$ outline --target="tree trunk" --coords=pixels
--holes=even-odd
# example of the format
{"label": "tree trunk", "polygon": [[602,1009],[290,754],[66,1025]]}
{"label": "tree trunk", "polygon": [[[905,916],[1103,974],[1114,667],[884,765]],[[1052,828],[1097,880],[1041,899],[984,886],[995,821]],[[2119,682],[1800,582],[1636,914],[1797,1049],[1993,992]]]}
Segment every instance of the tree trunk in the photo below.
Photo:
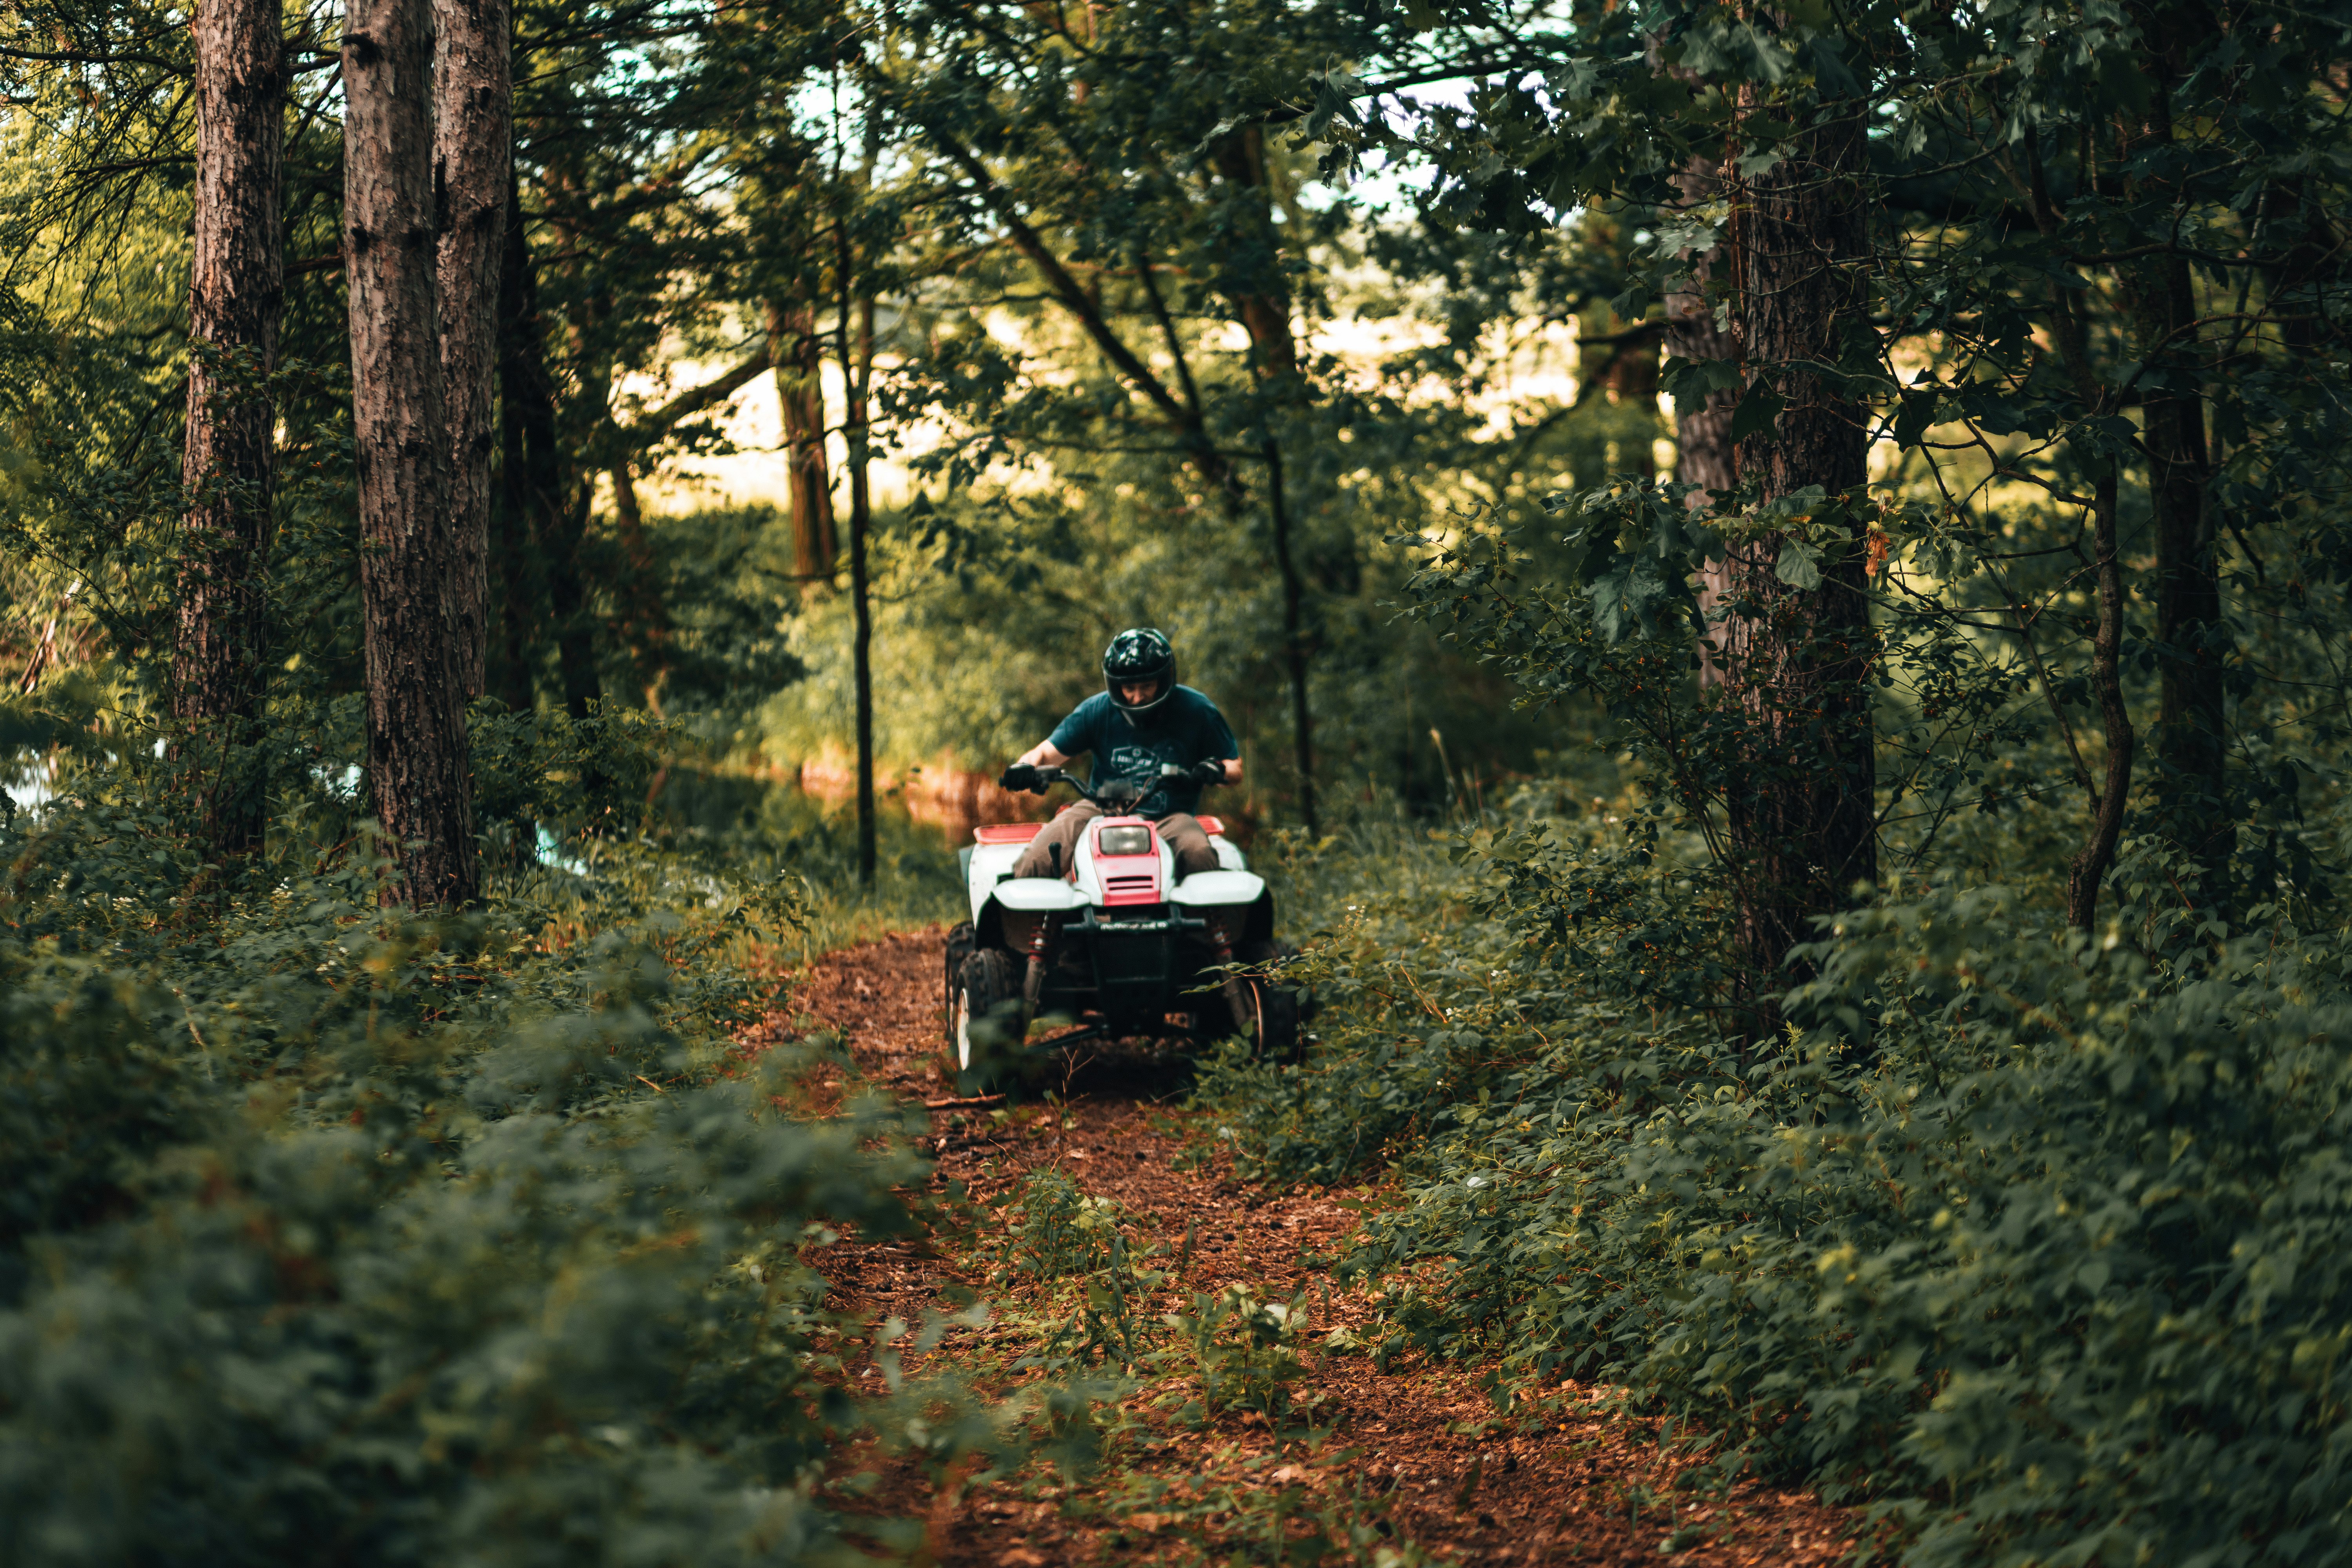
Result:
{"label": "tree trunk", "polygon": [[1654,409],[1660,388],[1660,335],[1643,335],[1621,347],[1610,361],[1604,384],[1609,400],[1620,405]]}
{"label": "tree trunk", "polygon": [[[2154,592],[2160,699],[2152,747],[2167,783],[2162,794],[2169,835],[2217,872],[2231,848],[2224,779],[2225,744],[2221,621],[2215,534],[2208,494],[2211,478],[2202,399],[2191,395],[2148,396],[2144,403],[2144,440],[2147,450],[2155,554]],[[2186,259],[2164,257],[2134,300],[2141,339],[2153,363],[2174,363],[2195,359],[2194,305]]]}
{"label": "tree trunk", "polygon": [[558,661],[566,710],[574,721],[585,720],[603,697],[582,558],[592,500],[592,487],[585,481],[575,483],[570,501],[557,515],[557,531],[542,556],[548,577],[549,608],[556,633]]}
{"label": "tree trunk", "polygon": [[488,684],[509,710],[520,711],[535,707],[540,639],[548,623],[548,572],[545,556],[562,536],[565,489],[562,458],[556,443],[555,392],[545,367],[535,279],[517,180],[510,163],[499,284],[498,380],[501,447],[495,558],[499,586],[497,658],[492,662]]}
{"label": "tree trunk", "polygon": [[[1269,208],[1271,195],[1262,127],[1251,126],[1230,136],[1220,146],[1214,162],[1222,178],[1248,194],[1229,241],[1228,257],[1246,281],[1234,296],[1237,314],[1252,345],[1251,362],[1256,379],[1280,403],[1297,398],[1298,371],[1289,298]],[[1286,668],[1290,691],[1301,819],[1310,835],[1319,835],[1309,682],[1311,648],[1306,616],[1304,582],[1296,560],[1278,440],[1270,431],[1261,444],[1268,468],[1268,497],[1275,558],[1283,595]]]}
{"label": "tree trunk", "polygon": [[[2147,454],[2155,558],[2154,588],[2160,710],[2150,741],[2163,780],[2159,813],[2167,835],[2206,864],[2206,898],[2220,894],[2220,872],[2231,847],[2225,780],[2224,628],[2221,623],[2214,520],[2209,500],[2211,475],[2202,395],[2196,388],[2200,373],[2196,298],[2187,257],[2162,253],[2129,265],[2123,279],[2143,373],[2143,441]],[[2148,122],[2122,150],[2124,167],[2145,166],[2157,172],[2131,193],[2150,203],[2171,200],[2169,144],[2174,141],[2168,86],[2184,62],[2166,58],[2150,63],[2157,79]]]}
{"label": "tree trunk", "polygon": [[2125,595],[2118,561],[2117,485],[2115,463],[2108,458],[2095,482],[2093,518],[2097,617],[2093,642],[2092,682],[2098,698],[2107,746],[2104,781],[2093,802],[2093,820],[2084,847],[2070,859],[2067,892],[2068,920],[2073,926],[2088,932],[2095,925],[2100,888],[2116,853],[2125,813],[2132,772],[2135,738],[2121,684],[2119,658],[2124,628]]}
{"label": "tree trunk", "polygon": [[[1721,592],[1726,615],[1717,630],[1728,710],[1738,712],[1742,748],[1725,775],[1727,827],[1746,959],[1759,984],[1755,1023],[1759,1030],[1778,1030],[1774,980],[1791,946],[1812,937],[1811,918],[1839,907],[1853,882],[1875,880],[1874,738],[1866,682],[1874,650],[1859,521],[1849,518],[1844,549],[1823,564],[1820,587],[1798,589],[1778,574],[1784,541],[1779,535],[1727,552]],[[1866,220],[1856,179],[1864,153],[1857,105],[1840,106],[1844,120],[1807,132],[1795,156],[1739,191],[1727,254],[1735,270],[1739,350],[1754,384],[1767,384],[1786,401],[1776,420],[1736,446],[1734,471],[1768,502],[1818,485],[1836,516],[1843,501],[1864,503],[1865,448],[1862,411],[1805,364],[1837,360],[1843,331],[1865,310]]]}
{"label": "tree trunk", "polygon": [[1270,437],[1262,447],[1268,469],[1268,493],[1273,522],[1275,552],[1283,587],[1286,662],[1292,702],[1296,768],[1299,779],[1301,819],[1310,837],[1320,837],[1314,763],[1312,715],[1308,699],[1307,652],[1303,625],[1303,584],[1293,554],[1280,444]]}
{"label": "tree trunk", "polygon": [[804,582],[831,581],[836,568],[837,547],[824,437],[825,421],[821,373],[822,350],[814,305],[771,303],[767,308],[768,340],[779,397],[787,464],[789,509],[794,541],[795,574]]}
{"label": "tree trunk", "polygon": [[[2112,452],[2102,450],[2094,436],[2078,449],[2093,478],[2094,570],[2097,615],[2093,639],[2092,681],[2099,704],[2107,748],[2104,779],[2095,785],[2078,755],[2074,763],[2090,795],[2091,819],[2084,846],[2070,860],[2066,897],[2069,923],[2086,932],[2094,928],[2100,889],[2114,859],[2127,804],[2137,741],[2121,683],[2120,653],[2125,624],[2126,595],[2119,564],[2118,467]],[[2049,334],[2080,403],[2075,416],[2085,437],[2110,409],[2111,390],[2093,372],[2084,319],[2068,288],[2053,280]],[[2034,222],[2045,238],[2057,236],[2059,224],[2038,150],[2029,142],[2024,155]],[[2019,627],[2032,653],[2032,638],[2021,616]]]}
{"label": "tree trunk", "polygon": [[[559,659],[567,710],[574,720],[584,719],[603,696],[596,636],[588,581],[588,534],[594,483],[584,462],[565,468],[568,490],[557,536],[545,553],[551,612],[557,629]],[[599,242],[594,229],[577,216],[593,206],[579,168],[568,163],[551,169],[544,179],[545,216],[555,232],[555,251],[562,257],[571,374],[588,395],[596,416],[610,427],[609,391],[613,381],[610,353],[597,333],[598,325],[613,310],[611,295],[587,277],[583,259]]]}
{"label": "tree trunk", "polygon": [[624,579],[617,591],[619,619],[616,631],[619,641],[631,653],[648,708],[660,716],[659,692],[667,673],[667,647],[671,628],[659,580],[657,561],[646,528],[630,460],[625,457],[609,468],[608,476],[613,486],[615,525],[625,564]]}
{"label": "tree trunk", "polygon": [[2327,214],[2308,201],[2306,180],[2299,177],[2276,182],[2271,187],[2268,216],[2263,226],[2270,248],[2282,256],[2281,263],[2268,269],[2268,309],[2285,317],[2279,323],[2282,343],[2292,359],[2317,352],[2325,336],[2324,296],[2315,289],[2338,246]]}
{"label": "tree trunk", "polygon": [[449,526],[457,559],[452,613],[461,679],[468,698],[483,691],[488,602],[487,570],[499,271],[509,239],[503,219],[511,174],[509,22],[506,0],[431,0],[436,56],[433,86],[440,351],[452,459]]}
{"label": "tree trunk", "polygon": [[[1706,492],[1733,490],[1737,480],[1729,436],[1738,394],[1720,390],[1701,400],[1676,399],[1677,479],[1701,487],[1689,501],[1695,509],[1712,505]],[[1718,327],[1707,287],[1721,276],[1726,253],[1721,248],[1691,258],[1687,285],[1666,294],[1665,353],[1686,361],[1724,361],[1738,359],[1738,348],[1732,337]],[[1675,180],[1686,201],[1695,205],[1716,198],[1721,181],[1716,163],[1696,157]]]}
{"label": "tree trunk", "polygon": [[354,400],[355,463],[363,549],[361,565],[367,679],[366,760],[374,809],[403,872],[394,895],[418,905],[471,903],[480,887],[465,720],[467,659],[452,616],[452,585],[462,565],[449,521],[450,455],[436,306],[431,109],[432,28],[427,0],[361,0],[349,10],[342,50],[346,180],[343,223]]}
{"label": "tree trunk", "polygon": [[[1710,492],[1730,492],[1737,485],[1730,431],[1738,395],[1718,390],[1699,398],[1676,397],[1676,480],[1699,487],[1685,499],[1694,510],[1714,505]],[[1691,268],[1686,286],[1666,294],[1664,352],[1687,362],[1738,360],[1738,344],[1717,325],[1707,287],[1720,276],[1726,259],[1720,248],[1686,258]],[[1698,156],[1675,179],[1685,201],[1694,205],[1715,199],[1722,183],[1717,163]],[[1707,562],[1699,591],[1700,606],[1711,624],[1717,619],[1730,579],[1727,562]],[[1704,688],[1720,685],[1724,675],[1714,639],[1705,638],[1700,647],[1700,683]]]}
{"label": "tree trunk", "polygon": [[[845,386],[845,427],[851,508],[850,549],[854,621],[854,667],[857,774],[858,876],[862,886],[872,887],[877,865],[871,657],[871,620],[867,550],[870,519],[867,468],[869,446],[868,399],[874,342],[874,300],[856,296],[852,247],[845,218],[835,228],[839,239],[840,310],[839,356]],[[857,325],[856,343],[852,340],[853,314]]]}
{"label": "tree trunk", "polygon": [[246,854],[261,847],[267,822],[266,768],[259,754],[268,626],[267,584],[274,472],[273,407],[264,379],[276,366],[284,278],[281,151],[284,97],[279,9],[250,0],[209,0],[194,16],[198,132],[190,314],[194,353],[189,372],[184,477],[189,499],[173,677],[173,706],[182,744],[214,770],[202,801],[206,834],[216,855]]}

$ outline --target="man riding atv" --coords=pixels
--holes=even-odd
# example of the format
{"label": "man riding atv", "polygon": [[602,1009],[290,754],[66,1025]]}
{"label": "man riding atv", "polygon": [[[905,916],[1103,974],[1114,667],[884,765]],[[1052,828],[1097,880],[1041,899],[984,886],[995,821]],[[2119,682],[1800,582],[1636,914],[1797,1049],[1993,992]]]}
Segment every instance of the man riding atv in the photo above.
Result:
{"label": "man riding atv", "polygon": [[[1043,741],[1005,771],[999,784],[1007,790],[1043,791],[1038,768],[1061,768],[1080,754],[1093,753],[1091,781],[1097,793],[1113,781],[1130,782],[1139,793],[1131,814],[1150,819],[1173,853],[1178,879],[1217,868],[1217,857],[1194,815],[1203,785],[1239,784],[1244,774],[1235,738],[1217,708],[1200,692],[1177,683],[1176,658],[1168,638],[1155,628],[1124,630],[1113,638],[1101,660],[1106,690],[1083,701]],[[1087,825],[1103,815],[1101,806],[1083,801],[1064,811],[1037,833],[1013,871],[1018,878],[1061,877],[1072,867],[1074,848]],[[1184,770],[1180,776],[1165,776],[1169,767]]]}

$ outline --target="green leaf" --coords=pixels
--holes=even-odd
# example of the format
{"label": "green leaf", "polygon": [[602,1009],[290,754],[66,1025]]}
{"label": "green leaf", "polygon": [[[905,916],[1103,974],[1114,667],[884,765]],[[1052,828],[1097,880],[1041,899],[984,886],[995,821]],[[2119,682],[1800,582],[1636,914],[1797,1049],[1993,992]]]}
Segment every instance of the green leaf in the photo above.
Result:
{"label": "green leaf", "polygon": [[1784,540],[1782,550],[1775,567],[1775,574],[1780,581],[1802,591],[1810,591],[1820,587],[1823,580],[1818,565],[1822,552],[1818,548],[1792,537]]}
{"label": "green leaf", "polygon": [[1901,406],[1893,426],[1893,437],[1899,449],[1907,449],[1919,444],[1933,422],[1937,405],[1937,390],[1931,384],[1903,393]]}
{"label": "green leaf", "polygon": [[1661,365],[1660,383],[1663,389],[1679,401],[1702,399],[1714,392],[1736,390],[1739,384],[1739,367],[1730,360],[1691,360],[1669,355]]}
{"label": "green leaf", "polygon": [[1786,404],[1786,399],[1771,389],[1766,382],[1759,381],[1751,385],[1742,397],[1734,415],[1729,437],[1735,445],[1752,435],[1770,430]]}
{"label": "green leaf", "polygon": [[1827,96],[1855,97],[1862,93],[1863,86],[1843,58],[1836,40],[1827,33],[1811,37],[1806,46],[1818,84]]}

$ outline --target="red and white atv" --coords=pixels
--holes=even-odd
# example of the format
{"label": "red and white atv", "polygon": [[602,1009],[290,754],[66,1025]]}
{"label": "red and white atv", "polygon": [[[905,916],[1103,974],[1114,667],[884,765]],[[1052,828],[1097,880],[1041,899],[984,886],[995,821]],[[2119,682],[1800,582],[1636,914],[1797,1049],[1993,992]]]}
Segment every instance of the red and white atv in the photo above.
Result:
{"label": "red and white atv", "polygon": [[949,933],[945,957],[948,1028],[964,1074],[984,1073],[987,1041],[1022,1042],[1031,1020],[1054,1015],[1072,1018],[1079,1026],[1045,1043],[1057,1047],[1089,1038],[1177,1037],[1201,1043],[1239,1034],[1262,1056],[1295,1058],[1300,1040],[1300,1004],[1295,991],[1254,976],[1217,973],[1220,965],[1263,963],[1295,951],[1275,941],[1272,896],[1214,816],[1201,816],[1219,865],[1177,881],[1173,854],[1148,818],[1129,815],[1141,790],[1130,781],[1112,781],[1098,792],[1058,769],[1040,768],[1039,790],[1066,782],[1106,812],[1081,833],[1071,863],[1059,877],[1015,878],[1013,868],[1040,824],[980,826],[962,858],[973,919]]}

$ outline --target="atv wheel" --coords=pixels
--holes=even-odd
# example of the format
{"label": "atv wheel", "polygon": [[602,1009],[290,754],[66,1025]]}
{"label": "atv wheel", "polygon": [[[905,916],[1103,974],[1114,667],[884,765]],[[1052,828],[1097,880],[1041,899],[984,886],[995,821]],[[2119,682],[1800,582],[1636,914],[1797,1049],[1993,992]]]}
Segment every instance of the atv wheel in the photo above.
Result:
{"label": "atv wheel", "polygon": [[952,1044],[957,1038],[957,1000],[962,966],[976,949],[975,929],[971,922],[963,922],[951,929],[945,942],[943,992],[943,1014],[947,1037]]}
{"label": "atv wheel", "polygon": [[1244,1035],[1259,1060],[1296,1063],[1300,1058],[1301,1035],[1297,999],[1294,992],[1255,976],[1239,980],[1240,1004],[1237,1011],[1244,1015]]}
{"label": "atv wheel", "polygon": [[961,967],[950,1007],[950,1027],[956,1047],[958,1069],[966,1074],[973,1070],[975,1051],[972,1026],[994,1019],[1019,1037],[1023,990],[1012,955],[997,948],[971,952]]}

